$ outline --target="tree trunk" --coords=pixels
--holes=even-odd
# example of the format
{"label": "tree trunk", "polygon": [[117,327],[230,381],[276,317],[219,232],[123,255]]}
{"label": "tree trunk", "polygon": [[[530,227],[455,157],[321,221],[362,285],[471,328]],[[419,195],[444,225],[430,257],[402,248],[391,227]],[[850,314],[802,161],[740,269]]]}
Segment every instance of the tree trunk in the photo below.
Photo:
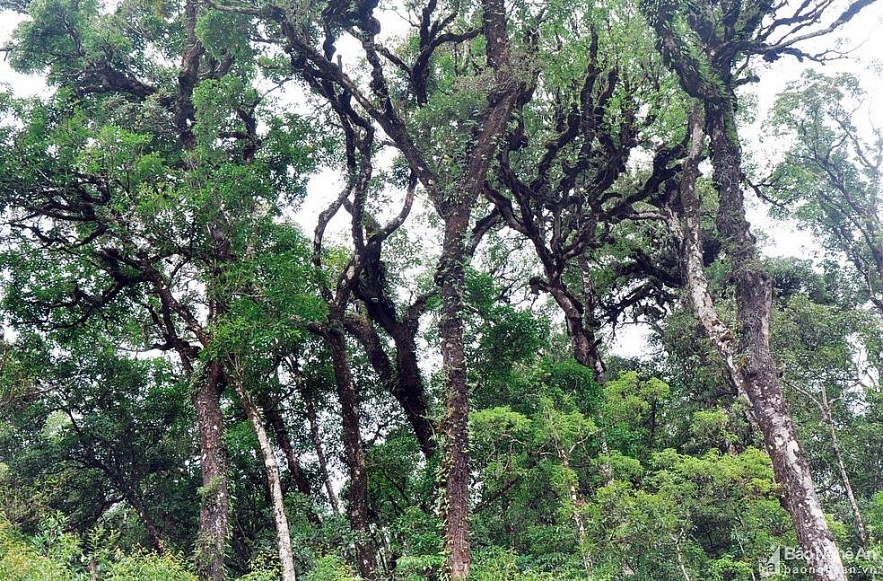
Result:
{"label": "tree trunk", "polygon": [[306,496],[310,496],[311,492],[310,482],[304,474],[297,456],[291,444],[287,427],[279,408],[278,403],[271,401],[267,397],[263,397],[260,401],[264,416],[272,429],[278,446],[282,451],[286,461],[286,465],[298,492]]}
{"label": "tree trunk", "polygon": [[150,515],[140,495],[133,490],[129,485],[123,484],[122,491],[125,499],[135,510],[142,522],[148,534],[152,546],[158,555],[165,555],[167,549],[164,537],[159,528]]}
{"label": "tree trunk", "polygon": [[284,506],[284,501],[279,474],[279,470],[270,441],[257,408],[246,392],[240,375],[233,383],[241,404],[255,432],[263,459],[272,506],[272,511],[277,534],[278,552],[282,569],[282,581],[296,581],[289,525]]}
{"label": "tree trunk", "polygon": [[[378,293],[369,294],[363,290],[359,294],[372,321],[376,322],[393,338],[396,354],[395,367],[387,354],[380,337],[370,321],[359,317],[349,316],[346,320],[347,330],[357,338],[365,350],[369,361],[381,380],[402,407],[423,454],[429,460],[436,452],[435,429],[430,418],[429,408],[417,358],[418,351],[415,337],[418,327],[416,318],[402,323],[397,320],[394,306],[385,295]],[[366,268],[367,278],[372,277]]]}
{"label": "tree trunk", "polygon": [[436,450],[435,427],[430,416],[429,405],[420,372],[417,355],[418,351],[415,336],[418,329],[418,321],[414,320],[400,326],[392,336],[396,349],[396,358],[397,382],[392,393],[404,408],[409,422],[411,424],[425,458],[429,459],[433,457]]}
{"label": "tree trunk", "polygon": [[734,336],[718,314],[705,276],[701,232],[700,202],[695,191],[696,182],[700,174],[698,166],[701,161],[705,143],[704,120],[698,111],[694,110],[689,117],[690,143],[688,157],[681,170],[680,195],[675,212],[668,215],[667,224],[681,245],[681,266],[695,312],[707,335],[724,360],[731,380],[740,396],[748,399],[745,377],[738,372],[737,353]]}
{"label": "tree trunk", "polygon": [[225,574],[224,560],[228,526],[229,499],[226,451],[223,446],[224,420],[220,404],[220,397],[225,384],[223,370],[217,362],[209,362],[206,378],[200,380],[193,397],[193,403],[196,411],[201,457],[202,480],[199,528],[195,559],[199,578],[206,581],[223,581]]}
{"label": "tree trunk", "polygon": [[[586,326],[584,319],[587,306],[578,301],[569,291],[560,276],[553,276],[555,271],[550,265],[546,265],[546,273],[550,280],[546,287],[565,316],[567,332],[570,339],[574,357],[579,364],[591,370],[596,384],[602,389],[606,382],[606,371],[598,347],[594,329]],[[579,258],[583,296],[587,304],[594,298],[594,290],[589,275],[585,257]],[[605,461],[600,464],[599,469],[602,485],[609,485],[613,479],[613,470],[609,462]],[[599,434],[599,443],[602,456],[609,458],[610,451],[604,431]],[[603,412],[599,409],[597,413],[599,421],[603,424]]]}
{"label": "tree trunk", "polygon": [[[577,487],[577,476],[570,463],[571,450],[566,450],[557,434],[554,430],[551,437],[558,457],[564,471],[568,495],[572,507],[571,516],[575,526],[579,543],[579,549],[583,562],[584,569],[588,580],[592,578],[593,563],[587,545],[587,533],[585,523],[580,508],[586,503],[580,496]],[[551,426],[551,418],[547,416],[545,421]]]}
{"label": "tree trunk", "polygon": [[826,390],[822,387],[820,400],[809,392],[798,387],[798,391],[815,403],[829,432],[832,448],[841,478],[854,519],[859,540],[862,548],[868,549],[868,536],[867,529],[852,488],[841,449]]}
{"label": "tree trunk", "polygon": [[470,567],[469,515],[468,390],[463,335],[462,309],[465,281],[464,262],[466,255],[463,241],[468,227],[470,207],[461,203],[446,218],[442,254],[436,278],[439,285],[442,303],[439,330],[444,373],[447,379],[445,396],[446,410],[439,430],[444,435],[443,482],[444,493],[442,515],[444,522],[444,548],[447,559],[446,569],[451,580],[464,580],[468,578]]}
{"label": "tree trunk", "polygon": [[[747,396],[755,420],[763,433],[767,451],[771,459],[776,480],[783,488],[783,502],[792,518],[799,542],[808,559],[807,565],[816,581],[847,581],[842,563],[816,494],[806,460],[780,388],[778,374],[769,349],[769,321],[772,297],[772,283],[759,264],[754,240],[745,217],[741,187],[741,158],[731,103],[718,107],[706,101],[706,125],[710,133],[714,176],[720,199],[718,226],[731,256],[741,334],[737,346],[732,335],[717,315],[704,273],[699,225],[699,202],[694,190],[704,137],[698,114],[691,115],[691,152],[681,177],[682,232],[684,268],[694,306],[706,332],[725,360],[731,379],[739,392]],[[671,221],[671,225],[681,230],[680,226]]]}
{"label": "tree trunk", "polygon": [[348,509],[350,525],[357,536],[355,545],[357,564],[361,577],[370,580],[377,579],[377,566],[375,554],[370,538],[370,532],[367,501],[368,481],[366,455],[360,432],[360,421],[358,407],[358,396],[350,369],[345,336],[341,328],[332,327],[326,330],[325,335],[331,351],[336,387],[341,406],[343,441],[350,476],[348,499]]}
{"label": "tree trunk", "polygon": [[210,343],[210,339],[193,315],[177,302],[162,275],[151,265],[143,262],[144,273],[153,284],[155,293],[161,300],[163,333],[177,352],[186,377],[195,384],[191,400],[194,407],[199,435],[200,465],[202,476],[202,486],[200,490],[200,509],[199,530],[194,551],[194,565],[199,578],[204,581],[223,581],[225,574],[224,560],[229,521],[229,507],[227,459],[223,442],[224,422],[220,401],[226,382],[222,366],[216,361],[210,361],[201,372],[193,364],[198,360],[200,349],[178,336],[172,313],[177,313],[204,347]]}
{"label": "tree trunk", "polygon": [[844,461],[833,421],[830,415],[830,411],[825,412],[825,423],[827,424],[832,441],[832,447],[838,466],[842,482],[844,486],[854,519],[859,540],[862,548],[868,549],[868,536],[867,529],[857,503]]}
{"label": "tree trunk", "polygon": [[462,184],[452,191],[433,191],[434,203],[444,222],[444,237],[435,279],[440,291],[441,304],[439,328],[443,369],[446,377],[445,414],[439,428],[444,437],[445,456],[442,460],[444,543],[446,557],[446,573],[452,581],[466,580],[469,575],[471,561],[469,531],[469,440],[468,436],[469,402],[463,332],[462,312],[464,308],[465,268],[473,252],[466,246],[472,207],[485,187],[487,174],[518,101],[531,93],[525,80],[514,74],[519,66],[511,62],[506,8],[502,0],[482,0],[482,33],[485,39],[487,65],[496,75],[487,97],[488,105],[481,115],[478,130],[474,135],[475,142],[466,165]]}
{"label": "tree trunk", "polygon": [[738,318],[741,328],[739,351],[741,359],[739,371],[744,375],[749,398],[759,425],[765,437],[766,448],[771,458],[777,481],[783,485],[785,504],[792,517],[800,544],[809,557],[809,564],[817,581],[846,581],[846,576],[838,550],[817,497],[809,469],[781,390],[778,373],[769,348],[769,324],[773,290],[771,279],[759,263],[755,241],[746,220],[741,186],[742,176],[741,155],[732,102],[726,99],[723,103],[706,102],[707,127],[710,135],[712,164],[720,202],[718,213],[718,229],[732,258],[732,274],[735,284]]}
{"label": "tree trunk", "polygon": [[681,547],[680,541],[683,531],[681,531],[678,536],[670,533],[670,538],[673,542],[679,567],[685,581],[692,581],[687,569],[686,566]]}
{"label": "tree trunk", "polygon": [[317,456],[320,471],[332,511],[337,515],[341,514],[341,508],[336,494],[334,490],[333,485],[328,467],[328,464],[318,427],[318,420],[312,395],[306,388],[302,387],[300,391],[303,400],[309,428],[311,441]]}
{"label": "tree trunk", "polygon": [[[390,295],[385,275],[386,268],[380,257],[380,247],[376,253],[366,253],[362,274],[354,288],[354,293],[363,303],[370,322],[365,321],[352,330],[366,349],[370,361],[392,394],[402,406],[424,455],[428,459],[434,455],[436,450],[435,427],[430,417],[426,392],[418,364],[416,337],[419,330],[419,320],[426,307],[427,295],[420,295],[400,316]],[[387,354],[372,323],[376,323],[392,338],[395,348],[395,367]]]}

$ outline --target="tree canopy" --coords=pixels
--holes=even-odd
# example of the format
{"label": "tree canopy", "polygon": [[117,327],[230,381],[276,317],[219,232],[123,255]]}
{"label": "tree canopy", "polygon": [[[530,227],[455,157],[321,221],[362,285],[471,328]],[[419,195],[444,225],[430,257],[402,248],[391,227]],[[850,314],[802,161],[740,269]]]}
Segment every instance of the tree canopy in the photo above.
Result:
{"label": "tree canopy", "polygon": [[[872,1],[782,3],[622,0],[596,5],[564,0],[397,3],[162,0],[0,2],[0,8],[23,18],[4,48],[13,69],[45,80],[45,96],[21,98],[12,86],[0,89],[0,315],[0,579],[490,580],[714,579],[865,580],[883,573],[883,480],[880,463],[883,236],[879,206],[881,139],[863,130],[853,112],[864,97],[857,78],[808,72],[781,94],[769,120],[788,150],[767,169],[742,162],[747,137],[738,116],[761,59],[828,62],[837,52],[810,52],[805,41],[845,29]],[[817,238],[827,253],[821,260],[766,257],[745,211],[748,192]],[[647,331],[644,354],[628,359],[614,348],[616,336],[633,323]]]}

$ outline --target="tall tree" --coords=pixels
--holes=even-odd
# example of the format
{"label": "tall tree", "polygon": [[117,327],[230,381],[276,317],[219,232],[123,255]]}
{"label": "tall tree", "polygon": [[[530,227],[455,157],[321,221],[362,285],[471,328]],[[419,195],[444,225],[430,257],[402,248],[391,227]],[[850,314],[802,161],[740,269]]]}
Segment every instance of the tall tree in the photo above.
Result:
{"label": "tall tree", "polygon": [[830,77],[808,70],[801,80],[790,84],[778,98],[771,118],[783,138],[794,140],[783,161],[768,176],[755,185],[755,190],[774,204],[774,212],[797,220],[799,226],[814,233],[825,249],[839,257],[845,257],[864,282],[869,297],[878,312],[883,314],[883,203],[881,199],[883,152],[881,131],[872,129],[863,135],[854,119],[866,97],[856,77],[846,74]]}
{"label": "tall tree", "polygon": [[288,130],[298,130],[295,122],[263,142],[256,117],[263,98],[248,86],[253,75],[253,53],[244,37],[231,40],[225,35],[240,24],[225,15],[205,15],[196,2],[163,6],[168,13],[161,18],[140,2],[121,3],[109,14],[92,4],[50,3],[32,6],[31,19],[19,28],[12,51],[14,65],[25,71],[43,71],[58,90],[49,105],[30,104],[23,129],[9,132],[2,162],[5,168],[30,166],[30,172],[6,172],[3,185],[7,222],[23,246],[39,244],[44,252],[66,256],[77,269],[88,268],[94,277],[87,288],[75,272],[54,274],[58,295],[48,298],[27,279],[28,272],[15,270],[25,297],[50,326],[75,326],[127,295],[135,293],[153,347],[178,354],[183,373],[191,378],[200,442],[203,481],[197,560],[202,577],[215,580],[224,578],[230,507],[221,398],[228,383],[224,357],[199,358],[201,350],[212,347],[214,328],[229,310],[231,297],[223,292],[227,266],[245,254],[255,221],[272,220],[275,198],[295,193],[299,164],[307,159],[294,151]]}
{"label": "tall tree", "polygon": [[[773,204],[773,212],[780,216],[797,219],[798,226],[814,233],[825,249],[835,260],[845,258],[863,284],[866,295],[878,315],[883,314],[883,237],[880,193],[883,152],[879,130],[871,130],[863,136],[852,119],[862,104],[864,95],[856,78],[845,74],[830,78],[808,70],[801,80],[792,83],[778,98],[771,118],[783,138],[796,138],[791,149],[767,178],[752,186],[760,195]],[[803,394],[817,407],[828,430],[841,481],[846,491],[860,542],[865,547],[868,541],[867,532],[848,474],[832,414],[832,399],[839,399],[828,392],[829,387],[822,385]]]}
{"label": "tall tree", "polygon": [[756,241],[745,218],[741,143],[736,123],[737,87],[751,79],[745,73],[749,56],[761,55],[772,61],[784,54],[804,55],[796,44],[805,39],[829,33],[851,19],[871,1],[863,0],[853,3],[826,27],[817,24],[828,11],[830,2],[802,3],[789,15],[773,4],[711,3],[684,3],[666,1],[644,1],[642,9],[657,35],[657,46],[667,65],[676,73],[684,90],[702,106],[702,116],[693,115],[690,130],[694,160],[698,158],[706,133],[709,141],[714,184],[718,197],[717,228],[729,261],[735,291],[740,329],[735,336],[724,326],[716,312],[701,269],[701,242],[694,178],[682,179],[681,204],[689,222],[684,233],[685,263],[695,307],[710,338],[726,360],[733,383],[749,398],[755,418],[763,433],[778,481],[784,486],[784,501],[793,520],[797,534],[817,580],[845,580],[845,571],[816,494],[809,469],[783,397],[777,370],[770,350],[769,324],[773,285],[759,260]]}
{"label": "tall tree", "polygon": [[[418,49],[409,61],[397,56],[394,49],[380,42],[375,3],[356,7],[333,2],[322,11],[320,23],[324,32],[320,47],[315,32],[282,6],[266,8],[218,7],[228,11],[269,17],[279,28],[294,71],[309,80],[330,85],[343,105],[356,104],[394,143],[413,177],[425,190],[443,224],[443,243],[435,277],[441,300],[439,332],[443,365],[446,374],[445,413],[439,429],[444,438],[443,472],[445,540],[449,574],[456,580],[468,577],[470,559],[468,527],[469,495],[468,421],[469,402],[462,324],[464,269],[482,233],[493,223],[492,219],[479,220],[472,235],[473,211],[513,112],[520,100],[529,98],[533,72],[520,70],[516,64],[516,48],[505,5],[497,0],[487,0],[473,7],[476,21],[470,24],[465,9],[432,2],[416,12],[414,36]],[[371,72],[367,88],[351,78],[334,59],[336,38],[345,31],[360,43]],[[462,84],[452,76],[444,81],[455,88],[455,99],[436,91],[438,76],[462,71],[466,73]],[[443,142],[430,134],[442,118],[454,134],[451,142]],[[433,62],[443,53],[455,57],[448,60],[448,70],[433,71]],[[455,48],[483,51],[481,63],[465,53],[457,55]],[[484,44],[468,45],[481,34]],[[405,78],[400,80],[388,72],[389,67]]]}
{"label": "tall tree", "polygon": [[[660,275],[664,270],[652,267],[648,252],[637,245],[629,248],[627,240],[635,237],[639,227],[633,225],[650,216],[641,208],[677,170],[674,163],[683,150],[679,144],[655,146],[671,136],[659,137],[667,121],[657,108],[660,95],[670,93],[672,80],[645,53],[652,49],[648,43],[641,44],[644,23],[632,13],[627,3],[616,3],[603,7],[557,12],[546,19],[540,40],[541,58],[537,98],[519,107],[517,122],[499,156],[499,169],[485,192],[511,228],[529,240],[542,266],[543,276],[530,280],[535,290],[548,292],[563,312],[576,361],[594,371],[596,380],[603,383],[605,375],[600,350],[602,324],[611,322],[651,294],[659,295],[650,274]],[[631,172],[626,167],[632,157],[646,153],[653,155],[648,168]],[[595,265],[615,261],[616,267],[605,270]],[[571,57],[564,65],[558,57],[561,52]]]}

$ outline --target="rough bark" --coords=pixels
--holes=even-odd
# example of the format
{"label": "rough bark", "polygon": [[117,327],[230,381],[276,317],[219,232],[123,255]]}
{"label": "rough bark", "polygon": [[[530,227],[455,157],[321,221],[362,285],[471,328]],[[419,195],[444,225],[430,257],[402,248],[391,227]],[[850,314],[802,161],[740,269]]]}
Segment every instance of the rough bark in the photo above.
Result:
{"label": "rough bark", "polygon": [[[303,76],[346,118],[356,118],[351,104],[358,104],[396,146],[408,164],[415,183],[419,181],[425,188],[444,224],[443,254],[436,269],[436,280],[442,302],[440,329],[442,355],[446,378],[445,395],[447,407],[441,430],[446,435],[445,450],[449,457],[442,460],[445,514],[444,534],[448,576],[454,579],[466,579],[469,570],[468,513],[468,390],[466,379],[462,321],[464,268],[471,248],[466,243],[472,208],[483,190],[488,171],[518,101],[530,93],[524,72],[510,62],[506,9],[502,0],[483,0],[481,6],[482,32],[486,42],[486,65],[493,77],[488,79],[487,104],[479,116],[468,153],[460,159],[462,176],[454,183],[435,174],[415,136],[399,111],[388,82],[381,57],[392,55],[376,41],[377,28],[369,7],[362,19],[352,25],[361,42],[370,71],[370,97],[332,61],[335,38],[326,38],[324,55],[316,50],[298,34],[298,27],[289,22],[283,10],[272,10],[270,16],[277,21],[292,55],[292,69]],[[431,23],[435,3],[424,10],[420,59],[427,64],[432,51],[445,42],[460,42],[478,34],[454,37],[440,33],[454,18]],[[367,255],[360,251],[343,275],[343,286],[337,289],[334,308],[342,309],[360,269],[365,267]],[[358,250],[361,243],[360,222],[353,213],[353,239]],[[415,84],[422,84],[423,74],[410,75]],[[373,124],[359,121],[361,131],[369,131]],[[359,213],[359,203],[355,199],[351,207]],[[318,228],[314,241],[321,241],[321,233]],[[328,209],[332,215],[338,204]],[[343,324],[341,316],[335,324]],[[331,304],[330,292],[326,297]]]}
{"label": "rough bark", "polygon": [[443,368],[447,381],[445,395],[445,414],[439,428],[444,437],[443,485],[444,493],[442,515],[444,522],[444,543],[449,577],[455,580],[468,579],[471,559],[469,535],[469,464],[468,409],[469,401],[462,323],[465,249],[464,243],[471,207],[463,205],[446,218],[442,255],[437,273],[442,303],[439,326]]}
{"label": "rough bark", "polygon": [[[86,248],[87,243],[96,245],[90,262],[102,265],[114,282],[99,302],[88,308],[79,322],[83,322],[100,308],[107,306],[124,289],[148,282],[160,304],[157,310],[150,309],[157,332],[166,340],[155,348],[178,351],[184,372],[194,383],[192,402],[195,408],[201,457],[202,480],[199,533],[196,545],[196,568],[201,578],[219,581],[224,578],[224,558],[227,533],[229,502],[227,479],[227,459],[223,444],[224,429],[220,398],[226,384],[223,370],[215,363],[208,364],[203,373],[193,371],[199,350],[208,346],[211,338],[198,321],[199,313],[177,301],[163,272],[165,255],[148,258],[152,252],[151,235],[144,225],[132,223],[112,207],[110,189],[103,189],[100,198],[87,194],[76,208],[87,213],[83,216],[52,212],[52,202],[44,207],[50,220],[95,221],[96,230],[71,248]],[[194,91],[201,81],[224,77],[234,62],[229,55],[219,62],[207,54],[198,38],[197,25],[203,6],[196,0],[185,0],[182,17],[183,36],[175,89],[159,97],[158,104],[168,109],[182,149],[190,152],[197,144],[192,130],[195,120]],[[133,72],[124,66],[113,48],[108,45],[104,59],[87,65],[69,79],[77,96],[119,94],[138,102],[162,92],[134,76]],[[182,260],[202,268],[204,264],[192,246],[175,249]],[[145,511],[136,506],[152,538],[159,533]],[[177,319],[193,334],[188,338],[179,337]],[[96,243],[99,237],[112,234],[107,245]],[[211,259],[225,260],[223,249]],[[198,348],[190,342],[194,336],[202,346]],[[100,183],[83,175],[90,185]],[[92,189],[91,185],[77,193],[81,195]],[[60,244],[63,238],[48,240]],[[137,276],[127,271],[137,270]],[[247,153],[245,161],[252,161]]]}
{"label": "rough bark", "polygon": [[[214,581],[223,581],[225,574],[224,558],[229,524],[229,500],[226,450],[223,444],[224,424],[220,398],[226,384],[226,378],[220,363],[212,360],[208,365],[208,378],[204,385],[199,385],[193,399],[200,436],[201,466],[203,480],[196,562],[199,578]],[[194,150],[196,142],[192,129],[195,113],[192,97],[194,89],[199,81],[199,72],[204,50],[196,34],[196,28],[199,15],[199,4],[194,0],[186,0],[185,7],[187,41],[177,78],[178,86],[174,101],[174,121],[181,144],[185,150]],[[197,322],[193,313],[185,309],[174,299],[163,281],[155,280],[164,302],[171,306],[197,336],[205,348],[211,340]],[[224,253],[230,245],[223,244]]]}
{"label": "rough bark", "polygon": [[392,388],[391,392],[404,409],[408,420],[420,445],[421,450],[427,459],[435,455],[436,448],[435,433],[436,429],[430,416],[429,405],[418,363],[417,354],[416,334],[418,330],[418,321],[414,319],[390,328],[396,351],[395,357],[396,381]]}
{"label": "rough bark", "polygon": [[225,574],[224,559],[228,528],[229,501],[226,452],[223,445],[224,419],[220,404],[220,397],[226,382],[222,368],[217,362],[210,362],[207,367],[207,376],[199,382],[193,396],[193,404],[196,411],[201,457],[202,482],[198,541],[195,559],[198,573],[201,579],[212,581],[223,581]]}
{"label": "rough bark", "polygon": [[732,259],[732,276],[734,280],[739,322],[741,326],[739,350],[739,371],[746,379],[746,389],[757,421],[765,437],[766,448],[771,457],[777,481],[783,485],[785,505],[792,517],[799,542],[808,553],[814,579],[818,581],[845,581],[846,577],[837,547],[816,494],[805,455],[798,442],[797,435],[781,390],[778,370],[771,355],[769,322],[772,302],[772,281],[760,263],[754,238],[750,232],[743,203],[741,154],[735,122],[733,104],[728,100],[722,103],[706,102],[706,119],[711,145],[711,156],[715,184],[720,196],[717,224]]}
{"label": "rough bark", "polygon": [[278,553],[282,569],[282,581],[296,581],[296,575],[293,557],[289,524],[285,511],[284,500],[279,473],[279,468],[268,436],[261,415],[246,391],[239,375],[233,382],[233,386],[239,398],[241,404],[255,432],[263,460],[272,507],[272,511],[276,532]]}
{"label": "rough bark", "polygon": [[[733,383],[746,394],[756,422],[764,436],[765,446],[772,461],[775,478],[782,487],[782,503],[791,515],[799,542],[815,581],[845,581],[846,577],[839,554],[815,491],[806,460],[782,394],[778,373],[769,347],[769,324],[773,290],[770,278],[761,265],[754,238],[746,221],[742,188],[743,174],[740,140],[735,120],[736,99],[735,89],[740,83],[737,61],[749,54],[762,54],[773,59],[784,53],[803,55],[792,45],[800,40],[828,33],[856,15],[868,2],[861,0],[854,2],[828,29],[818,26],[818,14],[802,14],[799,9],[792,17],[776,19],[776,5],[732,1],[699,3],[656,2],[646,0],[641,8],[657,34],[657,47],[665,62],[678,76],[682,88],[702,105],[705,117],[705,129],[709,139],[714,182],[719,198],[717,229],[731,264],[730,279],[735,291],[739,329],[736,339],[728,338],[725,328],[705,323],[714,323],[716,318],[709,314],[703,323],[726,361]],[[688,30],[674,25],[678,21],[687,23]],[[770,42],[773,34],[780,34],[780,40]],[[730,26],[719,26],[721,16]],[[693,270],[698,277],[700,270],[694,263]]]}
{"label": "rough bark", "polygon": [[357,535],[355,546],[358,569],[362,578],[370,580],[377,579],[377,564],[373,544],[370,540],[370,526],[367,501],[368,481],[366,454],[360,431],[360,420],[358,406],[358,396],[351,372],[345,337],[343,330],[329,325],[323,332],[331,352],[336,388],[341,407],[342,435],[349,475],[348,502],[348,513],[350,526]]}
{"label": "rough bark", "polygon": [[682,165],[680,181],[679,199],[675,201],[675,211],[670,208],[666,217],[668,227],[681,244],[682,269],[692,305],[705,332],[724,360],[732,382],[740,396],[748,398],[745,377],[740,373],[733,373],[739,369],[736,339],[727,326],[718,315],[704,270],[703,253],[703,244],[700,219],[700,202],[696,193],[696,182],[700,175],[699,164],[703,158],[705,144],[704,117],[694,109],[689,118],[690,143],[687,158]]}
{"label": "rough bark", "polygon": [[224,558],[229,522],[229,506],[227,460],[226,451],[223,443],[224,421],[220,399],[226,385],[226,377],[222,366],[216,361],[209,362],[201,373],[194,367],[201,349],[179,335],[175,321],[176,314],[204,348],[211,340],[192,312],[175,298],[162,274],[150,263],[142,261],[137,265],[152,286],[154,294],[160,299],[160,310],[154,314],[156,324],[169,347],[177,352],[185,375],[195,384],[192,400],[196,414],[201,460],[202,486],[201,491],[199,529],[194,560],[200,579],[211,581],[223,581],[225,573]]}
{"label": "rough bark", "polygon": [[446,376],[445,413],[440,428],[445,440],[445,456],[442,461],[444,494],[443,501],[444,532],[443,537],[446,558],[446,574],[455,581],[468,579],[471,562],[469,531],[469,441],[468,436],[469,398],[463,338],[462,314],[464,306],[465,267],[470,257],[470,248],[467,244],[472,208],[483,191],[488,169],[505,133],[507,125],[518,102],[531,93],[530,84],[517,77],[510,59],[505,7],[502,0],[482,0],[483,33],[487,44],[487,64],[495,73],[494,82],[488,96],[488,105],[481,115],[474,147],[469,155],[463,182],[457,192],[436,193],[433,201],[444,222],[444,235],[441,254],[435,278],[440,291],[441,305],[439,328],[443,367]]}
{"label": "rough bark", "polygon": [[711,153],[714,177],[720,198],[718,229],[725,239],[731,258],[741,332],[736,340],[717,315],[703,270],[698,198],[695,191],[695,182],[699,174],[698,165],[705,138],[698,113],[691,115],[691,142],[690,155],[682,172],[680,193],[681,217],[669,222],[682,237],[684,268],[694,306],[706,332],[726,362],[730,378],[740,393],[746,396],[750,404],[753,418],[763,433],[767,451],[771,458],[776,481],[782,486],[783,504],[791,515],[799,542],[806,554],[815,581],[845,581],[846,577],[836,545],[828,527],[812,481],[808,466],[780,388],[778,374],[769,349],[769,321],[772,298],[772,282],[759,263],[754,241],[745,218],[741,187],[741,157],[731,110],[717,109],[705,102],[706,125],[711,138]]}

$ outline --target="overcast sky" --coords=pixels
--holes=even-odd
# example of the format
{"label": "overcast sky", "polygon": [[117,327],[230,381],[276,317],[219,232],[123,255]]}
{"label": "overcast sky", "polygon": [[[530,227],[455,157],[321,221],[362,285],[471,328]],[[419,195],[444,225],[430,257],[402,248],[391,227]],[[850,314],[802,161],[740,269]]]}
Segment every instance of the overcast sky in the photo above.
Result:
{"label": "overcast sky", "polygon": [[[771,65],[761,65],[757,68],[761,81],[748,90],[757,97],[758,107],[756,122],[742,133],[746,149],[753,152],[758,161],[775,157],[783,148],[765,131],[765,120],[777,94],[783,90],[789,82],[796,80],[806,68],[813,68],[824,74],[832,75],[841,72],[848,72],[857,75],[861,80],[868,97],[865,108],[856,115],[854,122],[866,131],[873,127],[883,127],[883,61],[883,2],[878,2],[864,11],[839,34],[818,39],[806,44],[806,51],[818,52],[836,45],[840,50],[849,51],[849,58],[839,59],[823,65],[807,62],[801,63],[791,58],[783,58]],[[762,228],[770,239],[764,244],[764,251],[769,254],[809,258],[814,256],[818,250],[809,237],[778,221],[772,229],[770,220],[766,218],[766,210],[755,203],[749,217],[754,226]],[[748,202],[754,201],[749,195]]]}

